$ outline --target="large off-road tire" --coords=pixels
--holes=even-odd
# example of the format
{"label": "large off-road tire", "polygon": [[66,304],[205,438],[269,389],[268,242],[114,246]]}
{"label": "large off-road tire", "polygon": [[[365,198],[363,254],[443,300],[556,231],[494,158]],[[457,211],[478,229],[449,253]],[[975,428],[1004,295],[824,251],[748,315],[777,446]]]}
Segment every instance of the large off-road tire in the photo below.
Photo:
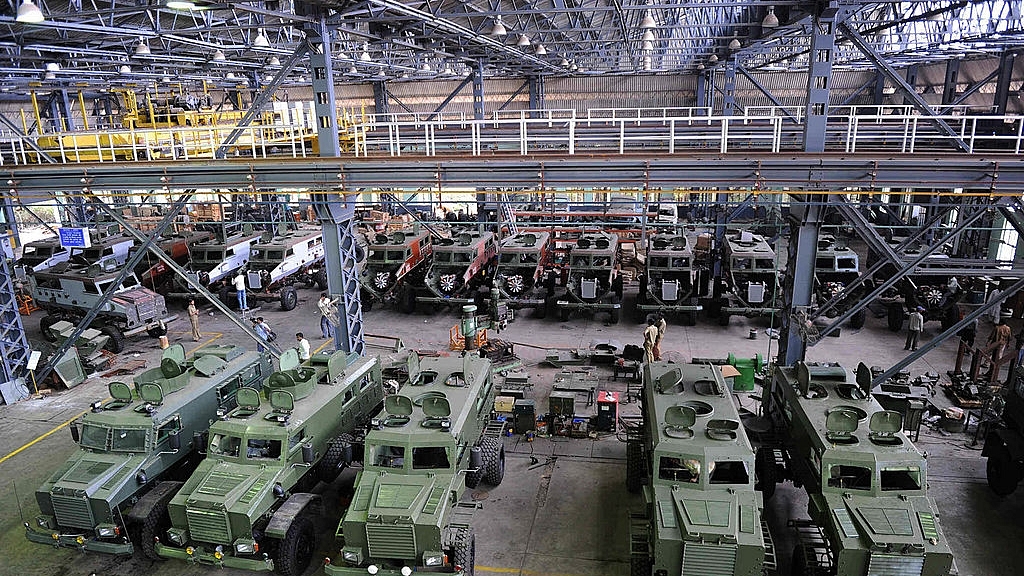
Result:
{"label": "large off-road tire", "polygon": [[729,325],[731,316],[727,311],[722,310],[719,314],[718,319],[719,326],[725,327]]}
{"label": "large off-road tire", "polygon": [[626,484],[627,490],[631,493],[640,493],[643,482],[644,471],[643,450],[640,442],[628,441],[626,445]]}
{"label": "large off-road tire", "polygon": [[61,320],[59,317],[47,315],[40,320],[40,329],[45,340],[52,343],[57,341],[57,339],[54,335],[50,333],[49,329],[52,325]]}
{"label": "large off-road tire", "polygon": [[[174,489],[168,491],[152,509],[137,527],[138,531],[137,544],[146,558],[153,560],[164,560],[156,552],[155,542],[157,537],[163,537],[167,529],[172,526],[167,507],[178,490]],[[184,482],[176,482],[179,488]]]}
{"label": "large off-road tire", "polygon": [[505,454],[504,447],[499,440],[492,438],[485,438],[481,443],[484,466],[484,474],[483,481],[492,486],[497,486],[501,484],[505,473]]}
{"label": "large off-road tire", "polygon": [[765,501],[769,500],[774,495],[778,479],[774,454],[774,450],[768,447],[761,446],[757,451],[755,457],[755,468],[756,488],[760,489]]}
{"label": "large off-road tire", "polygon": [[610,318],[609,320],[610,324],[614,325],[619,323],[621,314],[621,308],[613,308],[610,312]]}
{"label": "large off-road tire", "polygon": [[453,565],[461,567],[465,576],[473,576],[475,563],[475,534],[471,528],[455,542],[453,548],[452,561]]}
{"label": "large off-road tire", "polygon": [[411,287],[405,286],[399,291],[399,309],[402,313],[411,314],[416,311],[416,297],[415,292]]}
{"label": "large off-road tire", "polygon": [[988,485],[993,492],[1000,496],[1007,496],[1015,491],[1021,479],[1021,472],[1019,464],[1013,461],[1008,449],[1001,445],[991,451],[986,463],[986,470]]}
{"label": "large off-road tire", "polygon": [[327,275],[326,271],[320,271],[315,276],[315,281],[318,288],[320,291],[327,290],[328,286],[328,282]]}
{"label": "large off-road tire", "polygon": [[568,308],[559,308],[559,317],[561,322],[566,322],[569,320],[571,312]]}
{"label": "large off-road tire", "polygon": [[103,326],[100,330],[101,333],[107,335],[109,338],[105,346],[108,351],[115,353],[119,353],[123,351],[125,347],[125,338],[122,332],[117,327],[108,325],[109,326]]}
{"label": "large off-road tire", "polygon": [[648,294],[647,296],[648,281],[646,275],[641,275],[639,278],[639,289],[637,297],[637,304],[647,304]]}
{"label": "large off-road tire", "polygon": [[902,328],[904,320],[904,313],[902,305],[897,303],[893,303],[888,306],[887,313],[887,321],[889,329],[894,332],[899,332]]}
{"label": "large off-road tire", "polygon": [[853,314],[850,319],[850,327],[854,329],[860,329],[864,326],[867,316],[867,312],[865,308],[862,309]]}
{"label": "large off-road tire", "polygon": [[278,544],[274,560],[274,565],[277,572],[283,576],[300,576],[308,568],[316,548],[316,535],[313,522],[306,514],[301,514],[293,520],[285,536]]}
{"label": "large off-road tire", "polygon": [[944,311],[941,321],[941,327],[943,331],[948,329],[960,321],[960,310],[958,304],[953,304]]}
{"label": "large off-road tire", "polygon": [[799,543],[795,545],[791,558],[790,572],[791,576],[810,576],[814,573],[807,569],[807,559],[805,547]]}
{"label": "large off-road tire", "polygon": [[295,309],[298,303],[298,297],[296,289],[292,286],[287,286],[281,289],[280,300],[282,310],[289,311]]}
{"label": "large off-road tire", "polygon": [[223,304],[230,309],[236,308],[238,304],[237,300],[237,296],[234,291],[227,286],[222,286],[218,292],[218,296],[222,304]]}
{"label": "large off-road tire", "polygon": [[352,436],[347,434],[342,434],[337,438],[329,442],[326,449],[325,454],[317,464],[316,469],[317,478],[324,483],[328,484],[334,481],[345,467],[351,463],[353,451],[352,448]]}

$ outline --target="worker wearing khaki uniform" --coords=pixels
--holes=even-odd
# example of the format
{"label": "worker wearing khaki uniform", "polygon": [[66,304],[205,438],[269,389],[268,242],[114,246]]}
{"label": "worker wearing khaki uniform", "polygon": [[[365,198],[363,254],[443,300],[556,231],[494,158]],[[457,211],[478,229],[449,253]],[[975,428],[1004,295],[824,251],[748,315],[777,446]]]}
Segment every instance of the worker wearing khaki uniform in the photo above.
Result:
{"label": "worker wearing khaki uniform", "polygon": [[656,320],[652,317],[648,318],[648,325],[644,332],[644,340],[645,362],[651,363],[651,362],[655,361],[654,351],[658,337],[658,329],[656,325]]}
{"label": "worker wearing khaki uniform", "polygon": [[653,356],[655,361],[661,361],[661,344],[667,328],[667,324],[663,314],[659,313],[656,316],[656,321],[655,326],[657,330],[657,335],[653,350]]}
{"label": "worker wearing khaki uniform", "polygon": [[187,310],[191,327],[193,340],[197,342],[201,339],[201,334],[199,330],[199,311],[193,299],[190,299]]}

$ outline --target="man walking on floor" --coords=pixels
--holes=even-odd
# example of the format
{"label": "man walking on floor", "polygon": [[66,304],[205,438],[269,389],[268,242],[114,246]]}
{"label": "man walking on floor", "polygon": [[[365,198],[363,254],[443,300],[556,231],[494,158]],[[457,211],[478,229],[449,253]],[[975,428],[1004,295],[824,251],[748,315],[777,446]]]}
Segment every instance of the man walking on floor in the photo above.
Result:
{"label": "man walking on floor", "polygon": [[663,313],[659,312],[656,315],[656,322],[655,326],[657,330],[657,335],[654,346],[653,352],[654,360],[659,362],[661,359],[661,345],[667,326]]}
{"label": "man walking on floor", "polygon": [[318,307],[321,315],[320,320],[321,338],[329,338],[333,336],[333,333],[338,311],[336,305],[339,300],[338,298],[331,300],[326,293],[322,293],[318,302]]}
{"label": "man walking on floor", "polygon": [[650,363],[655,361],[654,350],[658,335],[658,330],[656,324],[656,320],[652,315],[647,318],[647,325],[643,335],[644,340],[645,362]]}
{"label": "man walking on floor", "polygon": [[918,340],[923,328],[924,319],[922,313],[925,309],[919,305],[909,316],[908,328],[908,332],[904,350],[909,350],[916,351],[918,348]]}
{"label": "man walking on floor", "polygon": [[198,342],[201,338],[201,334],[199,328],[199,311],[195,303],[194,299],[190,299],[188,305],[187,309],[192,332],[193,341]]}

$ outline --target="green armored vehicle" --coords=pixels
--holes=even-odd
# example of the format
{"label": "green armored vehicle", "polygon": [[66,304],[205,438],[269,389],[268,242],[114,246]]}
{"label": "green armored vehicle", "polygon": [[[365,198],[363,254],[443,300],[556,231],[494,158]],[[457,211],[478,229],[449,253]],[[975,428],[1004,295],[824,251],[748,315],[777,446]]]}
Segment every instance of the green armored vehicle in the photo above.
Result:
{"label": "green armored vehicle", "polygon": [[225,567],[277,571],[286,576],[296,576],[307,569],[317,542],[313,520],[320,506],[319,497],[308,492],[319,481],[332,482],[352,459],[353,432],[375,414],[384,396],[378,359],[337,352],[332,355],[314,355],[309,366],[300,366],[294,349],[286,350],[280,358],[281,370],[271,375],[261,391],[247,390],[238,396],[238,407],[210,426],[207,457],[166,505],[164,521],[156,532],[155,556]]}
{"label": "green armored vehicle", "polygon": [[762,520],[762,497],[755,490],[753,477],[754,455],[719,367],[708,365],[682,365],[659,362],[644,364],[641,426],[627,428],[627,488],[632,492],[643,492],[644,512],[631,514],[631,576],[676,575],[753,576],[774,568],[774,555],[766,524]]}
{"label": "green armored vehicle", "polygon": [[690,239],[686,234],[666,233],[658,233],[649,237],[648,241],[644,274],[640,278],[637,308],[642,311],[665,312],[678,312],[683,324],[689,326],[695,325],[697,312],[703,309],[697,300],[696,285],[694,281],[693,251]]}
{"label": "green armored vehicle", "polygon": [[618,252],[618,236],[605,232],[591,232],[579,236],[570,252],[570,267],[564,296],[556,301],[561,321],[567,321],[574,310],[609,311],[611,324],[618,324],[620,317],[623,288],[623,280],[616,265]]}
{"label": "green armored vehicle", "polygon": [[[114,554],[132,555],[134,547],[129,534],[144,538],[150,518],[149,507],[168,487],[181,484],[167,479],[187,477],[198,463],[199,439],[220,411],[233,409],[239,389],[259,385],[271,372],[270,357],[231,346],[206,346],[186,360],[184,349],[179,343],[165,350],[160,365],[135,377],[134,390],[122,382],[109,383],[110,400],[98,403],[84,416],[80,433],[72,429],[81,448],[35,492],[42,514],[26,525],[28,540],[40,543]],[[135,540],[145,548],[146,540]]]}
{"label": "green armored vehicle", "polygon": [[778,367],[762,401],[763,408],[783,442],[782,446],[761,446],[756,457],[756,475],[766,498],[771,496],[779,479],[788,478],[807,491],[810,520],[790,522],[797,528],[798,541],[793,552],[792,575],[831,574],[838,576],[869,576],[885,574],[913,574],[919,576],[946,576],[953,567],[953,556],[940,528],[936,504],[927,494],[927,460],[902,431],[901,413],[884,410],[871,395],[871,370],[861,362],[852,383],[846,369],[836,364],[806,364],[800,361],[794,367]]}
{"label": "green armored vehicle", "polygon": [[365,438],[364,469],[357,476],[354,496],[336,531],[340,547],[336,557],[326,559],[326,573],[333,576],[375,574],[408,576],[413,570],[472,575],[475,555],[475,537],[468,522],[475,505],[459,503],[467,487],[475,488],[481,480],[493,486],[502,483],[505,459],[501,436],[503,424],[491,424],[490,416],[495,394],[489,361],[473,355],[460,358],[425,358],[418,367],[415,357],[410,357],[410,383],[400,395],[388,396],[384,411],[372,422],[375,426]]}

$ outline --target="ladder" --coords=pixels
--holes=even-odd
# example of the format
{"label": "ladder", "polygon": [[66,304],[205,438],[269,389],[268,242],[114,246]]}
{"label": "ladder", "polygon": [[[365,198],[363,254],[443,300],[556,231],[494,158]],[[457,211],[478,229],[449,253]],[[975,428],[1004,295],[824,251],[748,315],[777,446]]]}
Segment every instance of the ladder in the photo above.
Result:
{"label": "ladder", "polygon": [[518,233],[518,228],[515,214],[512,208],[508,194],[504,193],[499,195],[499,209],[502,221],[507,223],[510,236]]}

